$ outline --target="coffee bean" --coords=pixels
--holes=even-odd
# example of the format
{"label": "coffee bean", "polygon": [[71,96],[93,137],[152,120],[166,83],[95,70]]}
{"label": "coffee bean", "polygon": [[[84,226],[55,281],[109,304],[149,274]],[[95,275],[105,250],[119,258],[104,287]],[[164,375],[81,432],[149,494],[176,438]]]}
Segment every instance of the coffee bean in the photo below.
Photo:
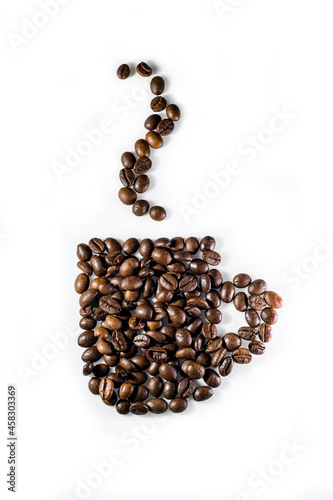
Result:
{"label": "coffee bean", "polygon": [[92,362],[88,362],[83,366],[83,370],[82,371],[84,376],[88,376],[89,375],[93,372],[94,368],[94,364]]}
{"label": "coffee bean", "polygon": [[117,70],[117,74],[118,78],[123,80],[128,78],[130,74],[130,67],[127,65],[129,64],[121,64]]}
{"label": "coffee bean", "polygon": [[167,363],[162,363],[159,368],[159,373],[162,378],[168,381],[173,382],[177,380],[177,371],[175,367]]}
{"label": "coffee bean", "polygon": [[211,369],[206,369],[204,377],[204,380],[207,385],[213,388],[218,388],[221,383],[221,379],[219,375],[215,370]]}
{"label": "coffee bean", "polygon": [[144,157],[140,157],[135,163],[133,169],[136,174],[144,174],[149,171],[152,165],[152,163],[151,159],[147,156],[142,156]]}
{"label": "coffee bean", "polygon": [[100,382],[99,387],[99,393],[103,401],[104,400],[110,400],[113,394],[114,390],[114,383],[111,379],[107,378],[103,378]]}
{"label": "coffee bean", "polygon": [[175,275],[174,275],[170,273],[164,273],[159,279],[159,283],[164,289],[173,291],[177,289],[178,285],[178,281]]}
{"label": "coffee bean", "polygon": [[149,145],[147,141],[143,139],[140,139],[136,141],[135,146],[135,151],[138,157],[139,156],[140,158],[145,157],[149,157],[150,155],[150,149]]}
{"label": "coffee bean", "polygon": [[168,264],[172,261],[172,255],[170,251],[166,249],[162,248],[156,248],[152,251],[151,255],[155,262],[159,264],[167,265]]}
{"label": "coffee bean", "polygon": [[158,96],[153,99],[152,100],[150,105],[151,109],[155,112],[160,112],[164,110],[166,108],[167,104],[166,99],[160,96]]}
{"label": "coffee bean", "polygon": [[278,320],[278,313],[273,308],[269,307],[268,307],[261,311],[261,317],[264,322],[265,323],[269,325],[274,325]]}
{"label": "coffee bean", "polygon": [[262,323],[259,327],[259,337],[261,341],[266,343],[270,341],[272,337],[272,328],[271,326],[266,324],[267,323]]}
{"label": "coffee bean", "polygon": [[233,333],[228,333],[224,335],[223,340],[223,344],[227,349],[229,351],[234,351],[240,347],[242,343],[241,339],[237,334]]}
{"label": "coffee bean", "polygon": [[248,347],[251,353],[257,355],[264,354],[266,346],[265,345],[265,344],[258,340],[255,340],[250,342]]}
{"label": "coffee bean", "polygon": [[215,248],[216,243],[214,238],[211,236],[205,236],[200,242],[200,248],[201,252],[209,251],[213,251]]}
{"label": "coffee bean", "polygon": [[96,346],[98,351],[103,355],[111,355],[113,351],[112,347],[110,343],[106,341],[99,341]]}
{"label": "coffee bean", "polygon": [[158,133],[154,131],[149,131],[146,135],[146,140],[150,147],[154,149],[158,149],[162,147],[163,145],[163,140],[162,136]]}
{"label": "coffee bean", "polygon": [[112,334],[111,339],[111,343],[114,349],[118,352],[124,352],[127,350],[128,346],[128,342],[123,332],[121,331],[113,331]]}
{"label": "coffee bean", "polygon": [[197,401],[204,401],[210,399],[213,395],[213,389],[209,387],[205,386],[199,386],[196,390],[193,395],[193,398]]}
{"label": "coffee bean", "polygon": [[234,362],[235,361],[231,358],[233,357],[228,357],[224,358],[219,368],[219,372],[222,377],[228,376],[231,372],[233,368]]}
{"label": "coffee bean", "polygon": [[90,289],[88,289],[82,293],[79,300],[80,306],[84,308],[85,307],[92,303],[94,300],[98,295],[98,290]]}
{"label": "coffee bean", "polygon": [[247,310],[248,306],[248,301],[246,293],[243,292],[239,292],[235,295],[234,300],[234,305],[237,310],[241,312],[245,312]]}
{"label": "coffee bean", "polygon": [[129,410],[132,413],[136,415],[143,415],[147,413],[148,413],[149,409],[148,405],[142,402],[135,402],[130,405]]}
{"label": "coffee bean", "polygon": [[242,273],[240,273],[233,278],[233,284],[238,288],[243,288],[248,287],[251,282],[251,278],[248,274]]}
{"label": "coffee bean", "polygon": [[122,308],[118,301],[113,298],[110,296],[102,296],[99,302],[99,305],[103,311],[104,311],[108,314],[112,315],[120,313]]}
{"label": "coffee bean", "polygon": [[100,379],[98,378],[91,378],[88,383],[88,386],[91,393],[92,391],[92,394],[97,395],[99,394],[99,389]]}
{"label": "coffee bean", "polygon": [[181,114],[180,110],[178,106],[174,104],[171,104],[166,107],[166,113],[167,117],[173,121],[177,121],[180,119],[181,115]]}
{"label": "coffee bean", "polygon": [[250,295],[248,298],[248,303],[251,308],[257,311],[262,311],[266,306],[267,308],[267,304],[263,297],[262,297],[258,295]]}
{"label": "coffee bean", "polygon": [[[163,389],[163,385],[164,385],[162,380],[161,377],[157,376],[153,376],[149,381],[148,384],[148,388],[151,394],[156,398],[158,398],[162,393]],[[157,365],[158,369],[159,371],[159,365]]]}
{"label": "coffee bean", "polygon": [[104,243],[101,239],[97,238],[92,238],[89,242],[89,246],[92,251],[93,252],[99,254],[103,253],[105,249],[105,245]]}
{"label": "coffee bean", "polygon": [[79,261],[77,264],[77,266],[82,272],[88,276],[91,276],[93,272],[92,267],[87,262],[83,261]]}
{"label": "coffee bean", "polygon": [[171,134],[173,132],[174,128],[174,122],[168,118],[166,119],[164,119],[159,122],[156,128],[157,132],[162,136],[167,136]]}
{"label": "coffee bean", "polygon": [[121,162],[124,168],[128,168],[132,169],[133,168],[136,161],[134,154],[130,152],[126,152],[122,154],[121,158]]}
{"label": "coffee bean", "polygon": [[101,378],[106,377],[109,373],[110,369],[108,365],[104,364],[100,363],[102,364],[97,364],[94,368],[93,372],[95,376]]}
{"label": "coffee bean", "polygon": [[179,397],[170,401],[169,405],[169,409],[174,413],[180,413],[186,410],[188,405],[187,401],[185,398],[181,398]]}
{"label": "coffee bean", "polygon": [[212,323],[217,324],[219,324],[222,320],[222,314],[220,310],[215,308],[209,308],[208,310],[207,308],[205,315],[207,320]]}
{"label": "coffee bean", "polygon": [[200,275],[205,274],[208,272],[209,268],[208,264],[202,260],[200,259],[194,259],[189,265],[190,270],[196,275]]}
{"label": "coffee bean", "polygon": [[151,76],[152,72],[152,68],[146,63],[144,62],[142,62],[138,64],[136,68],[138,74],[143,77],[147,77]]}
{"label": "coffee bean", "polygon": [[93,331],[83,331],[79,336],[77,342],[80,347],[84,347],[84,348],[93,346],[96,343],[97,339],[95,336]]}
{"label": "coffee bean", "polygon": [[[222,347],[223,348],[220,348],[214,352],[211,358],[211,364],[213,367],[217,367],[222,361],[227,352],[226,348]],[[198,358],[197,361],[199,362]]]}
{"label": "coffee bean", "polygon": [[149,361],[153,362],[161,362],[167,358],[167,352],[164,348],[156,346],[157,347],[152,347],[147,350],[146,356]]}
{"label": "coffee bean", "polygon": [[215,325],[210,322],[205,322],[202,327],[202,333],[205,338],[211,340],[216,338],[217,336],[217,329]]}
{"label": "coffee bean", "polygon": [[152,413],[157,414],[161,414],[167,411],[168,406],[165,400],[161,398],[153,398],[147,401],[147,405]]}
{"label": "coffee bean", "polygon": [[269,291],[265,293],[264,298],[267,304],[273,309],[280,308],[283,306],[283,300],[277,293],[270,291]]}
{"label": "coffee bean", "polygon": [[89,286],[89,278],[86,274],[82,273],[78,275],[75,281],[75,290],[78,294],[82,294],[85,290],[86,291]]}
{"label": "coffee bean", "polygon": [[219,270],[215,269],[210,269],[212,270],[209,270],[208,274],[211,280],[212,288],[217,288],[221,286],[223,282],[223,278]]}
{"label": "coffee bean", "polygon": [[163,93],[165,88],[165,82],[163,78],[159,76],[155,76],[151,81],[150,86],[151,92],[155,95],[159,95]]}
{"label": "coffee bean", "polygon": [[239,364],[247,364],[251,362],[252,356],[251,352],[248,349],[244,348],[239,348],[232,353],[232,357],[235,362]]}
{"label": "coffee bean", "polygon": [[122,248],[123,252],[129,255],[136,253],[139,247],[139,241],[135,238],[128,238],[123,244]]}
{"label": "coffee bean", "polygon": [[119,175],[120,180],[122,184],[126,187],[132,187],[134,184],[135,178],[134,174],[132,170],[128,168],[123,168],[125,169],[120,170]]}
{"label": "coffee bean", "polygon": [[260,318],[257,312],[253,309],[248,309],[245,313],[245,318],[247,322],[250,327],[258,327],[260,323]]}
{"label": "coffee bean", "polygon": [[177,395],[177,390],[178,386],[177,382],[166,381],[164,385],[163,394],[164,398],[170,400],[176,397]]}
{"label": "coffee bean", "polygon": [[264,280],[260,279],[255,279],[250,285],[248,289],[248,292],[251,294],[261,295],[265,293],[267,290],[267,284]]}
{"label": "coffee bean", "polygon": [[253,340],[255,340],[257,337],[258,330],[254,329],[256,328],[246,327],[240,327],[238,331],[238,335],[243,339],[248,341]]}
{"label": "coffee bean", "polygon": [[120,385],[120,386],[118,394],[120,399],[128,399],[133,395],[135,387],[130,383],[129,382],[125,382]]}
{"label": "coffee bean", "polygon": [[134,183],[134,189],[136,192],[141,194],[148,190],[148,189],[150,185],[150,180],[148,176],[144,174],[139,174]]}
{"label": "coffee bean", "polygon": [[124,187],[119,190],[118,196],[121,202],[126,205],[131,205],[136,201],[137,197],[136,193],[133,189]]}
{"label": "coffee bean", "polygon": [[117,402],[116,407],[117,412],[122,415],[127,415],[129,412],[130,403],[129,402],[124,400],[121,400]]}
{"label": "coffee bean", "polygon": [[119,242],[114,238],[109,237],[104,240],[104,242],[108,252],[111,253],[115,253],[115,254],[121,251],[121,246]]}
{"label": "coffee bean", "polygon": [[221,300],[220,296],[216,290],[213,290],[206,295],[206,299],[210,307],[219,308],[221,304]]}
{"label": "coffee bean", "polygon": [[[161,119],[160,115],[156,114],[151,114],[153,115],[148,116],[144,123],[144,127],[148,130],[153,130],[157,129],[158,126],[161,121]],[[158,131],[158,134],[159,132],[162,136],[161,132]]]}
{"label": "coffee bean", "polygon": [[94,362],[99,360],[102,356],[102,354],[98,351],[96,346],[91,346],[93,347],[88,347],[83,353],[81,357],[82,361],[87,362]]}
{"label": "coffee bean", "polygon": [[214,266],[216,266],[220,264],[221,260],[221,255],[216,252],[212,250],[206,250],[208,251],[204,251],[202,255],[202,259],[208,264]]}
{"label": "coffee bean", "polygon": [[193,379],[199,379],[203,377],[205,373],[205,368],[197,362],[189,360],[185,360],[182,364],[182,369],[187,376]]}
{"label": "coffee bean", "polygon": [[229,303],[233,301],[235,294],[235,288],[234,284],[229,281],[227,281],[223,283],[220,293],[221,299],[224,303]]}
{"label": "coffee bean", "polygon": [[144,200],[136,200],[132,206],[132,212],[137,216],[142,216],[148,213],[149,209],[149,205],[148,201]]}
{"label": "coffee bean", "polygon": [[91,249],[90,248],[88,245],[82,243],[77,246],[77,256],[80,261],[89,261],[91,257],[92,253]]}

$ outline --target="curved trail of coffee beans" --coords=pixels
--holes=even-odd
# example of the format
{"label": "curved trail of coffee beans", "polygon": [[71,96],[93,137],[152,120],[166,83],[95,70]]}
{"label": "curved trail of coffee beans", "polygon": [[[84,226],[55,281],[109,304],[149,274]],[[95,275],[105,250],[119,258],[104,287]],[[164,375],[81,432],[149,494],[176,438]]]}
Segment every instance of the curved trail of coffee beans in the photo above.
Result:
{"label": "curved trail of coffee beans", "polygon": [[[220,264],[221,256],[215,249],[215,239],[209,235],[199,241],[196,237],[159,238],[155,240],[130,238],[122,244],[114,238],[92,238],[88,244],[80,243],[77,248],[78,266],[81,272],[76,278],[75,289],[80,296],[80,326],[84,331],[78,336],[78,345],[85,349],[82,355],[84,375],[90,376],[88,387],[93,394],[99,395],[106,405],[115,406],[118,413],[142,415],[151,412],[156,414],[163,413],[168,409],[177,414],[187,409],[189,400],[203,401],[212,397],[214,389],[221,385],[221,378],[230,374],[235,364],[248,364],[254,355],[262,355],[272,336],[272,327],[279,319],[276,310],[284,305],[280,296],[268,289],[265,281],[261,279],[252,280],[248,274],[239,273],[230,281],[224,281],[220,271],[214,268]],[[236,309],[244,314],[247,325],[238,329],[238,333],[230,332],[220,336],[217,326],[222,322],[221,304],[233,302]]]}
{"label": "curved trail of coffee beans", "polygon": [[[181,114],[178,106],[174,104],[169,104],[161,94],[165,91],[165,82],[163,78],[159,76],[155,76],[150,83],[151,92],[155,96],[150,103],[150,107],[153,112],[145,121],[144,126],[148,132],[146,132],[145,139],[138,139],[134,145],[135,154],[132,152],[125,152],[121,157],[122,168],[119,173],[120,182],[123,186],[119,191],[118,195],[121,202],[126,205],[132,206],[132,213],[137,216],[142,216],[148,213],[153,220],[158,221],[164,220],[166,216],[166,212],[164,208],[156,205],[150,208],[150,204],[147,200],[143,199],[138,200],[136,195],[145,193],[149,189],[150,181],[147,173],[150,169],[152,165],[151,157],[151,150],[162,148],[164,142],[163,137],[167,136],[173,132],[176,123],[180,118]],[[136,73],[143,77],[150,77],[153,71],[147,63],[142,62],[136,66]],[[125,79],[130,75],[130,67],[126,64],[122,64],[117,71],[118,78]],[[159,113],[165,110],[166,118],[162,118]]]}

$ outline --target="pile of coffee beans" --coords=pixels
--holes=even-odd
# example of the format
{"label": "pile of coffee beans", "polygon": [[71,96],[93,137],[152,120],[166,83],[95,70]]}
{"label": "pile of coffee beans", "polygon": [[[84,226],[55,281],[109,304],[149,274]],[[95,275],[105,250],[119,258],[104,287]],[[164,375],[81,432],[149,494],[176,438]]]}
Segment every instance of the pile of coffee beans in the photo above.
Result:
{"label": "pile of coffee beans", "polygon": [[[153,220],[158,221],[164,220],[166,216],[166,210],[160,206],[150,206],[149,202],[143,199],[138,200],[136,195],[145,193],[148,189],[150,185],[150,180],[147,173],[152,166],[151,154],[151,150],[162,148],[164,142],[163,138],[171,134],[174,129],[175,123],[179,120],[181,115],[179,107],[174,104],[167,104],[165,98],[161,95],[165,89],[165,80],[160,76],[156,76],[151,79],[150,86],[151,92],[155,96],[150,103],[150,107],[153,113],[148,116],[143,125],[147,131],[144,138],[138,139],[134,146],[134,152],[124,152],[121,157],[122,168],[119,173],[120,181],[123,187],[120,188],[118,195],[120,200],[123,204],[132,206],[132,212],[137,216],[142,216],[148,213]],[[151,77],[153,70],[146,62],[141,62],[136,69],[138,74],[143,77]],[[130,74],[130,67],[126,64],[122,64],[117,71],[117,76],[121,79],[126,79]],[[164,119],[159,113],[165,110],[166,116]]]}
{"label": "pile of coffee beans", "polygon": [[[123,243],[111,237],[105,239],[93,238],[88,244],[80,243],[77,248],[79,274],[75,282],[75,290],[80,296],[80,326],[83,330],[77,342],[83,349],[83,374],[90,377],[88,386],[91,392],[99,396],[106,405],[115,406],[119,414],[164,413],[168,408],[175,413],[183,412],[188,406],[188,400],[203,401],[212,397],[214,389],[221,385],[221,378],[230,374],[235,363],[246,364],[252,360],[252,355],[262,355],[272,336],[272,327],[278,319],[277,309],[283,305],[281,297],[268,289],[265,281],[261,279],[252,280],[248,274],[239,273],[230,281],[225,281],[217,268],[222,258],[215,248],[215,239],[209,235],[199,241],[196,237],[159,238],[155,240],[130,238]],[[244,316],[246,325],[239,328],[237,333],[231,332],[221,335],[217,327],[222,322],[221,304],[232,303]]]}

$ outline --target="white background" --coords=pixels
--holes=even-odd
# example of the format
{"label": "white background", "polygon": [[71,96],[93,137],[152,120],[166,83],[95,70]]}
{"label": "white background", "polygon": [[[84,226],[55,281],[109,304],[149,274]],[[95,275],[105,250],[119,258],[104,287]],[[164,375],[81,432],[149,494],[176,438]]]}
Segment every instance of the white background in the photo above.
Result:
{"label": "white background", "polygon": [[[332,2],[301,0],[227,0],[223,2],[188,0],[69,1],[51,18],[40,15],[42,1],[1,0],[1,40],[1,264],[1,486],[7,499],[6,484],[6,386],[15,383],[18,395],[18,499],[166,499],[172,498],[201,499],[331,500],[333,493],[331,470],[332,294],[332,141]],[[78,318],[78,297],[72,288],[76,273],[76,245],[93,237],[191,236],[215,235],[222,258],[221,270],[226,280],[243,271],[266,279],[270,288],[279,291],[286,301],[265,356],[255,358],[250,366],[238,366],[209,402],[192,404],[185,414],[138,418],[121,416],[88,393],[75,336],[63,335]],[[117,200],[119,157],[144,133],[143,122],[149,111],[148,82],[136,75],[122,82],[114,75],[120,62],[136,63],[143,59],[151,64],[167,81],[166,98],[181,105],[182,118],[163,150],[156,151],[149,200],[166,206],[169,216],[163,223],[137,218]],[[107,118],[115,125],[79,164],[59,178],[54,171],[55,162],[65,163],[66,153]],[[237,329],[245,321],[231,308],[225,308],[221,332]],[[223,187],[211,186],[212,174],[226,170],[230,161],[236,162],[237,170]],[[277,111],[289,114],[289,122],[278,132],[266,131]],[[121,458],[102,480],[95,467],[120,453]],[[197,203],[200,196],[201,208],[187,220],[183,209]],[[259,136],[259,149],[246,153],[244,143]],[[55,348],[50,335],[69,341],[67,347]],[[27,21],[46,24],[27,33]],[[90,484],[90,490],[77,489],[81,483]],[[55,357],[46,360],[51,345]]]}

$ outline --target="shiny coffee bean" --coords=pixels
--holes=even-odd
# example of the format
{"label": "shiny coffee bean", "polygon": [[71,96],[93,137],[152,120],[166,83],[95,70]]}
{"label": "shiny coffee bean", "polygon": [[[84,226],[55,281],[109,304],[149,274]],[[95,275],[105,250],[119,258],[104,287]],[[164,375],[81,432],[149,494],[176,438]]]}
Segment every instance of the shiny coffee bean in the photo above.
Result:
{"label": "shiny coffee bean", "polygon": [[128,168],[132,169],[136,161],[134,154],[130,152],[126,152],[122,154],[121,158],[121,162],[124,168]]}
{"label": "shiny coffee bean", "polygon": [[233,284],[238,288],[243,288],[248,287],[251,282],[251,278],[248,274],[242,273],[240,273],[233,278]]}
{"label": "shiny coffee bean", "polygon": [[157,96],[163,93],[165,88],[165,82],[163,78],[159,76],[156,76],[151,80],[150,85],[151,92],[155,95],[157,95]]}
{"label": "shiny coffee bean", "polygon": [[81,294],[88,289],[89,285],[89,278],[86,274],[82,273],[78,275],[75,282],[75,291],[79,294]]}
{"label": "shiny coffee bean", "polygon": [[213,395],[214,390],[210,387],[204,386],[199,386],[196,390],[193,395],[193,398],[197,401],[204,401],[210,399]]}
{"label": "shiny coffee bean", "polygon": [[167,136],[171,134],[173,132],[174,128],[174,122],[168,118],[166,119],[164,119],[159,122],[156,128],[156,131],[162,136]]}
{"label": "shiny coffee bean", "polygon": [[117,77],[122,80],[126,79],[129,77],[130,73],[130,67],[127,65],[129,64],[123,64],[119,66],[117,70]]}
{"label": "shiny coffee bean", "polygon": [[167,411],[168,406],[166,401],[164,399],[160,398],[153,398],[147,401],[147,407],[148,405],[150,411],[155,414],[161,414]]}
{"label": "shiny coffee bean", "polygon": [[269,325],[274,325],[278,320],[278,313],[273,308],[269,307],[268,307],[261,311],[261,317],[264,322],[265,323]]}
{"label": "shiny coffee bean", "polygon": [[136,174],[143,174],[147,173],[150,169],[152,165],[152,163],[151,159],[147,156],[142,156],[144,157],[140,157],[135,163],[133,169]]}
{"label": "shiny coffee bean", "polygon": [[245,312],[247,310],[248,306],[248,301],[246,293],[242,292],[238,292],[235,296],[234,298],[234,302],[233,302],[236,309],[241,312]]}
{"label": "shiny coffee bean", "polygon": [[150,104],[151,109],[156,113],[163,111],[166,108],[167,104],[166,100],[162,96],[158,96],[153,99],[152,100]]}
{"label": "shiny coffee bean", "polygon": [[120,189],[118,193],[118,196],[121,202],[126,205],[131,205],[136,201],[137,197],[136,193],[133,189],[124,187]]}
{"label": "shiny coffee bean", "polygon": [[239,348],[232,353],[232,357],[235,362],[239,364],[247,364],[251,362],[252,356],[251,352],[248,349],[244,348]]}
{"label": "shiny coffee bean", "polygon": [[283,305],[283,300],[277,293],[270,291],[269,291],[265,293],[264,298],[264,299],[269,306],[274,309],[279,308],[281,308]]}
{"label": "shiny coffee bean", "polygon": [[240,347],[242,343],[241,339],[237,334],[233,333],[228,333],[224,335],[223,340],[223,344],[229,352],[230,351],[234,351]]}
{"label": "shiny coffee bean", "polygon": [[259,355],[264,354],[265,350],[266,347],[264,343],[258,340],[255,340],[250,342],[248,347],[251,353],[257,355]]}
{"label": "shiny coffee bean", "polygon": [[146,63],[144,62],[142,62],[137,65],[136,70],[139,75],[143,77],[147,77],[151,76],[152,72],[152,68]]}
{"label": "shiny coffee bean", "polygon": [[128,168],[123,168],[119,173],[119,178],[123,186],[130,188],[131,187],[134,185],[135,177],[135,176],[132,170]]}
{"label": "shiny coffee bean", "polygon": [[255,279],[250,285],[248,289],[249,294],[261,295],[265,293],[267,290],[267,284],[264,280],[260,279]]}
{"label": "shiny coffee bean", "polygon": [[245,318],[249,326],[255,328],[259,326],[260,322],[260,318],[258,312],[253,309],[248,309],[245,313]]}
{"label": "shiny coffee bean", "polygon": [[151,114],[153,115],[148,116],[144,123],[144,127],[148,130],[153,130],[157,129],[158,126],[161,121],[161,119],[160,115],[156,114]]}
{"label": "shiny coffee bean", "polygon": [[178,106],[174,104],[171,104],[166,107],[166,113],[167,117],[173,121],[177,121],[180,119],[181,115],[181,114],[180,110]]}
{"label": "shiny coffee bean", "polygon": [[186,410],[188,406],[187,400],[185,398],[181,398],[179,397],[170,401],[169,405],[169,409],[174,413],[180,413]]}
{"label": "shiny coffee bean", "polygon": [[166,211],[163,207],[159,206],[154,206],[150,209],[149,213],[150,217],[155,221],[161,221],[165,219],[166,215]]}
{"label": "shiny coffee bean", "polygon": [[149,209],[149,205],[148,201],[144,200],[138,200],[134,202],[132,206],[132,211],[134,215],[138,216],[142,216],[148,213]]}
{"label": "shiny coffee bean", "polygon": [[228,357],[224,358],[220,366],[219,367],[219,372],[222,377],[228,376],[231,372],[233,368],[234,362],[232,358],[233,357]]}
{"label": "shiny coffee bean", "polygon": [[229,281],[227,281],[223,283],[220,293],[221,299],[224,303],[228,303],[232,302],[235,296],[235,288],[234,284]]}
{"label": "shiny coffee bean", "polygon": [[259,332],[258,334],[261,341],[266,343],[270,341],[272,337],[272,328],[271,326],[266,324],[267,323],[262,323],[259,327]]}
{"label": "shiny coffee bean", "polygon": [[163,145],[163,139],[161,135],[154,131],[149,131],[146,135],[146,140],[150,147],[154,149],[158,149],[162,147]]}

